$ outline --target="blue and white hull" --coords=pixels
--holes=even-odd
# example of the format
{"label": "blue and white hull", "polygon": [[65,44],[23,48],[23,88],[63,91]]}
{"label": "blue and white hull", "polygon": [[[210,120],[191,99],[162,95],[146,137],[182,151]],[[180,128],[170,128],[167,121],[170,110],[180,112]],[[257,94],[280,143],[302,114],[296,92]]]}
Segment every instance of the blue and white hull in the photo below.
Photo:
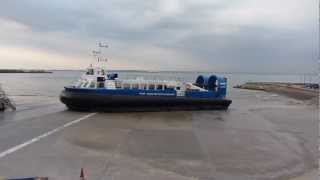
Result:
{"label": "blue and white hull", "polygon": [[63,103],[66,104],[69,109],[76,110],[88,110],[111,111],[152,111],[175,110],[200,110],[223,109],[227,109],[232,101],[224,98],[217,97],[218,94],[209,91],[205,92],[191,92],[186,91],[184,95],[178,96],[176,90],[156,91],[158,90],[118,89],[113,90],[105,89],[82,89],[71,87],[65,87],[65,90],[61,94],[60,98]]}

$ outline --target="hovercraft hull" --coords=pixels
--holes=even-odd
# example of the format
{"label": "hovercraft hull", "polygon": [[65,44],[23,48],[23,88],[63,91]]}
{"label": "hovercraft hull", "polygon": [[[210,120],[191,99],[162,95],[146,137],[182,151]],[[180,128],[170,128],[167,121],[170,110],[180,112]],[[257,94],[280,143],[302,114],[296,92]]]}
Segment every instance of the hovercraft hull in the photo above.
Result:
{"label": "hovercraft hull", "polygon": [[228,108],[232,101],[228,99],[220,98],[205,98],[170,96],[143,96],[121,95],[115,95],[96,93],[91,93],[89,94],[64,90],[60,95],[60,99],[68,108],[72,110],[87,111],[106,111],[110,112],[129,111],[160,111],[183,110],[222,110]]}

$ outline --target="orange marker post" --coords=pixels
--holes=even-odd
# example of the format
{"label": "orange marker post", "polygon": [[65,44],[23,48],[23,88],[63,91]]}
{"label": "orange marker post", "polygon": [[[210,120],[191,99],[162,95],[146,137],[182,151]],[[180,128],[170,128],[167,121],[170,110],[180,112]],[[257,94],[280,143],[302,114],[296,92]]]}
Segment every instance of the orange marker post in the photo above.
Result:
{"label": "orange marker post", "polygon": [[85,180],[84,171],[82,167],[81,169],[80,176],[80,180]]}

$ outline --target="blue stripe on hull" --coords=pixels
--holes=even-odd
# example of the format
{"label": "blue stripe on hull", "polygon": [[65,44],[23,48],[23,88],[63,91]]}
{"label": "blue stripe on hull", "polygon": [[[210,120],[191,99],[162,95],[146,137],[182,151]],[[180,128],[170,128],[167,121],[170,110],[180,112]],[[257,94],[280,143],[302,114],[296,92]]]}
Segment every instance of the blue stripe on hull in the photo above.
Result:
{"label": "blue stripe on hull", "polygon": [[186,97],[202,98],[212,98],[216,97],[216,93],[215,93],[212,91],[200,91],[202,92],[198,91],[186,91]]}
{"label": "blue stripe on hull", "polygon": [[[115,95],[119,95],[140,96],[158,96],[173,97],[177,97],[177,93],[176,90],[151,90],[131,89],[105,89],[101,88],[101,89],[80,88],[69,87],[65,87],[66,90],[72,92],[82,93],[87,94],[96,94]],[[185,97],[196,98],[221,98],[218,93],[217,93],[213,91],[186,91],[185,93]]]}
{"label": "blue stripe on hull", "polygon": [[65,87],[66,90],[69,91],[81,93],[87,93],[92,94],[90,93],[98,94],[117,95],[123,95],[142,96],[171,96],[175,97],[176,95],[176,91],[174,90],[149,90],[131,89],[95,89],[83,88],[79,88]]}

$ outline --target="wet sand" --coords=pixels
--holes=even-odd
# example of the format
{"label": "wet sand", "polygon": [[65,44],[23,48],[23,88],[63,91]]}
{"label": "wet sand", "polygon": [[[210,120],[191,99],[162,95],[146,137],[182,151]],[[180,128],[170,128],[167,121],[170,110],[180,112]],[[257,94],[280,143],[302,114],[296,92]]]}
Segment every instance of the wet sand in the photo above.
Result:
{"label": "wet sand", "polygon": [[236,85],[235,88],[245,89],[252,90],[257,90],[269,92],[287,96],[291,98],[294,98],[300,100],[306,101],[310,104],[318,105],[319,103],[319,89],[315,89],[305,88],[305,85],[300,83],[290,83],[270,82],[250,82],[240,85]]}
{"label": "wet sand", "polygon": [[[98,113],[78,123],[4,157],[0,159],[0,176],[8,177],[37,176],[47,176],[51,179],[78,179],[81,166],[85,169],[86,179],[171,179],[264,180],[290,180],[305,174],[318,168],[318,106],[308,105],[305,102],[265,92],[236,89],[229,94],[233,102],[228,111],[189,111],[167,112],[129,113]],[[26,100],[17,107],[24,107],[16,112],[8,112],[0,117],[0,153],[8,149],[81,117],[88,113],[66,111],[63,105],[55,101],[44,101],[39,99],[36,106],[32,100]]]}
{"label": "wet sand", "polygon": [[314,170],[312,171],[307,173],[301,176],[294,178],[290,179],[293,180],[319,180],[319,170]]}

